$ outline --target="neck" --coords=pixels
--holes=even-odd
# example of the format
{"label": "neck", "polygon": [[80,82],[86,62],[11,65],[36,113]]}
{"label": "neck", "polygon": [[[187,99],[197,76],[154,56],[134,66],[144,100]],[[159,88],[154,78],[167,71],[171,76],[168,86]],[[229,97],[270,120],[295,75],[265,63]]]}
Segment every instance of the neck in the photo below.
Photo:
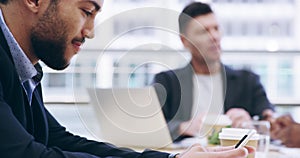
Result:
{"label": "neck", "polygon": [[191,63],[196,74],[202,74],[207,75],[214,74],[220,71],[221,64],[218,60],[218,62],[205,63],[207,62],[197,62],[194,60],[193,59]]}
{"label": "neck", "polygon": [[25,10],[22,6],[18,5],[18,3],[11,2],[6,5],[1,5],[1,8],[2,12],[5,22],[15,39],[16,40],[23,51],[32,63],[32,64],[36,64],[38,62],[38,58],[34,55],[33,50],[31,46],[30,39],[30,32],[32,24],[33,23],[28,22],[30,18],[33,18],[30,13]]}

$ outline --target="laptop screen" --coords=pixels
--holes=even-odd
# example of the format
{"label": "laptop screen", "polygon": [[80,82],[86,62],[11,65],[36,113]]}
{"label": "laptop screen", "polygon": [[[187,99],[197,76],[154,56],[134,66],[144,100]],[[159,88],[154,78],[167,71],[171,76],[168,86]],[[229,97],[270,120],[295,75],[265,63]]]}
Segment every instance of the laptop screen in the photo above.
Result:
{"label": "laptop screen", "polygon": [[98,88],[90,88],[88,91],[95,114],[99,123],[99,134],[100,138],[113,144],[121,146],[161,148],[169,146],[173,143],[171,139],[167,124],[163,115],[159,101],[154,87],[150,86],[149,87],[139,88],[110,88],[106,89]]}

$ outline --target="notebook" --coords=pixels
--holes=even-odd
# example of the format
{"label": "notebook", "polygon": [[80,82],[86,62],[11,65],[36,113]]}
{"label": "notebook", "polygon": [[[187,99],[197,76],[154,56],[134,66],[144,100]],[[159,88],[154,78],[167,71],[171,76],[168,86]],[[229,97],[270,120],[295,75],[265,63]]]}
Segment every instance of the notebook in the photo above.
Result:
{"label": "notebook", "polygon": [[118,146],[133,147],[158,148],[179,148],[184,146],[182,145],[172,143],[172,141],[166,121],[161,110],[161,106],[154,87],[150,86],[149,87],[137,88],[109,88],[105,89],[101,88],[89,88],[88,91],[95,114],[96,114],[100,130],[98,134],[100,138]]}

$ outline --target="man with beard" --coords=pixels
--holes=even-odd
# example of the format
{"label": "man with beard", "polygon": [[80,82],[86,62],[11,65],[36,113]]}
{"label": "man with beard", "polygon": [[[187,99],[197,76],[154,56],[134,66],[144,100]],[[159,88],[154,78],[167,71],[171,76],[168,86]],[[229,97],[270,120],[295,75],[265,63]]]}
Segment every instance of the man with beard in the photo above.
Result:
{"label": "man with beard", "polygon": [[233,149],[233,147],[223,148],[204,148],[196,144],[181,154],[172,154],[148,150],[140,153],[127,149],[118,148],[107,143],[92,141],[72,134],[66,131],[45,108],[43,104],[42,93],[40,82],[42,77],[42,70],[37,61],[42,60],[48,67],[58,70],[66,68],[69,64],[71,57],[77,53],[84,42],[85,38],[93,38],[93,33],[95,16],[101,8],[103,1],[101,0],[0,0],[0,75],[0,156],[6,158],[85,158],[108,157],[150,157],[164,158],[171,157],[187,157],[191,158],[196,157],[217,157],[221,155],[229,157],[240,157],[247,156],[247,153],[254,150],[251,148],[245,148]]}
{"label": "man with beard", "polygon": [[191,59],[190,63],[182,68],[159,73],[155,77],[156,88],[160,96],[167,96],[159,99],[164,102],[163,109],[173,140],[179,140],[187,136],[197,136],[202,126],[202,122],[206,113],[220,114],[224,112],[232,121],[232,127],[240,127],[244,121],[250,121],[252,116],[257,115],[262,119],[271,119],[273,114],[273,106],[269,101],[257,75],[247,70],[234,70],[225,65],[220,61],[221,51],[220,43],[221,41],[221,34],[216,16],[208,4],[199,2],[194,2],[184,8],[179,17],[179,27],[181,40],[184,46],[191,54]]}

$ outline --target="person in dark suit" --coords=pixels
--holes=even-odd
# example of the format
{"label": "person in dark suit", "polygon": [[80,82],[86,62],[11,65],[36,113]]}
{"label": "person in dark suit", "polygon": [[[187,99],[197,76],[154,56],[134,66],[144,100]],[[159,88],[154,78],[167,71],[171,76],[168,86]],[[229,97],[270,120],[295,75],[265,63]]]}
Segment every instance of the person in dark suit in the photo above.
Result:
{"label": "person in dark suit", "polygon": [[0,0],[0,97],[0,155],[4,158],[86,158],[107,157],[150,158],[154,157],[159,158],[192,157],[216,157],[220,155],[228,157],[238,157],[247,156],[248,151],[252,152],[253,148],[245,148],[233,149],[233,147],[208,149],[204,148],[199,145],[195,145],[180,154],[172,154],[161,152],[148,150],[140,153],[128,149],[118,148],[108,143],[92,141],[72,134],[66,131],[65,127],[60,125],[44,106],[42,96],[41,81],[43,73],[38,61],[41,60],[49,67],[57,70],[62,70],[68,66],[71,58],[78,52],[85,39],[93,37],[94,21],[96,15],[102,7],[102,0],[52,0],[48,1],[40,0]]}
{"label": "person in dark suit", "polygon": [[234,70],[223,64],[220,60],[221,50],[220,46],[221,36],[218,23],[214,13],[209,5],[201,2],[194,2],[184,8],[179,17],[179,27],[181,40],[184,46],[191,54],[191,60],[189,64],[182,68],[161,72],[154,77],[154,81],[157,92],[163,105],[162,108],[170,130],[173,140],[180,139],[184,136],[196,136],[199,132],[205,113],[213,113],[220,114],[224,112],[232,121],[232,127],[240,127],[243,122],[251,120],[252,116],[257,115],[264,119],[268,119],[272,118],[274,108],[267,98],[265,91],[257,75],[250,71],[244,70]]}

